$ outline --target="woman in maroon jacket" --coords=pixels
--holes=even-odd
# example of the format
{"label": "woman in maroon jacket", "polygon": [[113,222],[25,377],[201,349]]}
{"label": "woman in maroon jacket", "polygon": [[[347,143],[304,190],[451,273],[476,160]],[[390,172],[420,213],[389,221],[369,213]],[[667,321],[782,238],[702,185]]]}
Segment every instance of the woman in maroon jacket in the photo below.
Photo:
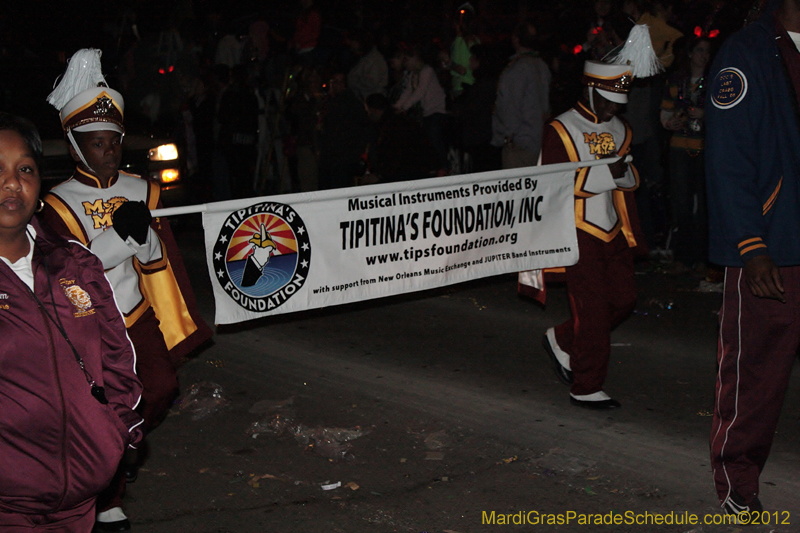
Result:
{"label": "woman in maroon jacket", "polygon": [[133,411],[141,395],[141,386],[134,372],[135,358],[122,318],[99,260],[80,244],[59,237],[31,218],[41,202],[38,198],[40,183],[38,168],[42,153],[41,142],[35,128],[25,120],[0,112],[0,339],[0,486],[0,529],[3,533],[26,532],[90,532],[94,524],[95,496],[109,484],[126,447],[136,445],[141,438],[140,417]]}

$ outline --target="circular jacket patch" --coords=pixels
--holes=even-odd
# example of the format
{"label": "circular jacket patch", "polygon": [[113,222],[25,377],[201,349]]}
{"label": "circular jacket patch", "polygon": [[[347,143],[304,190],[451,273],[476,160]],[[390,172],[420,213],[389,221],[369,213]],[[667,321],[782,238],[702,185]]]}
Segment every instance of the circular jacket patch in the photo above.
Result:
{"label": "circular jacket patch", "polygon": [[713,105],[720,109],[728,109],[734,107],[743,100],[747,92],[748,86],[747,79],[743,72],[736,68],[729,67],[721,70],[716,76],[713,82],[711,90],[711,96]]}
{"label": "circular jacket patch", "polygon": [[272,202],[267,202],[253,205],[243,210],[234,211],[223,224],[214,247],[213,260],[217,281],[229,296],[242,307],[250,311],[261,312],[272,310],[284,303],[302,287],[308,275],[311,252],[309,236],[297,212],[288,205]]}

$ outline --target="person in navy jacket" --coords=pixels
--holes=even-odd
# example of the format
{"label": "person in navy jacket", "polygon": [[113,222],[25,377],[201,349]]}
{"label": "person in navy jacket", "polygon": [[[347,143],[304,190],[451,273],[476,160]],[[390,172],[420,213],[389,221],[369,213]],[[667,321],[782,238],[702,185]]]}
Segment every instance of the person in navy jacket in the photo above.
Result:
{"label": "person in navy jacket", "polygon": [[724,298],[720,318],[716,399],[710,443],[714,479],[720,503],[729,513],[760,512],[759,478],[768,457],[800,339],[800,179],[800,50],[800,3],[796,0],[771,0],[759,20],[727,39],[713,66],[706,113],[706,155],[710,229],[710,261],[726,267]]}

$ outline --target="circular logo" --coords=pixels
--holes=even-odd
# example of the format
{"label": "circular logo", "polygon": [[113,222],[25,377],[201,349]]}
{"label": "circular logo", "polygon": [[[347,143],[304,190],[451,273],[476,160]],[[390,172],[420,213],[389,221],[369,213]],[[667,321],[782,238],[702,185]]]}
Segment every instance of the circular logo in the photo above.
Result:
{"label": "circular logo", "polygon": [[213,263],[217,281],[225,292],[241,307],[254,312],[264,312],[277,308],[298,292],[306,281],[310,265],[311,250],[309,237],[303,222],[295,210],[289,205],[272,202],[264,202],[233,212],[223,223],[213,251]]}
{"label": "circular logo", "polygon": [[736,68],[730,67],[721,70],[714,79],[711,91],[713,105],[718,108],[723,109],[729,109],[741,102],[747,93],[748,85],[747,79],[743,72]]}

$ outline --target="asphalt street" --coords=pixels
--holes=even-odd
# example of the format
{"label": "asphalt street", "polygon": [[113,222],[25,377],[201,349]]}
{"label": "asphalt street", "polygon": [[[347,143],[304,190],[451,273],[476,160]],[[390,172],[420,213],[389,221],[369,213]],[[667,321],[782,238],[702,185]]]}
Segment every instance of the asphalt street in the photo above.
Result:
{"label": "asphalt street", "polygon": [[[743,526],[702,524],[721,519],[711,481],[707,443],[713,399],[717,315],[721,294],[697,291],[698,278],[669,276],[652,265],[642,265],[638,274],[639,300],[635,314],[612,334],[612,362],[605,390],[624,405],[614,412],[591,412],[569,405],[567,388],[557,380],[540,344],[544,330],[569,316],[564,288],[551,289],[546,309],[517,295],[514,275],[505,275],[426,292],[270,318],[218,329],[213,342],[181,367],[182,395],[168,419],[148,439],[148,456],[137,481],[129,487],[125,505],[136,532],[377,532],[614,531],[734,532]],[[748,526],[747,531],[800,531],[800,427],[800,378],[796,367],[771,456],[762,477],[763,525]],[[198,225],[189,220],[175,231],[205,318],[213,323],[213,304]],[[580,521],[598,517],[619,522],[611,525],[588,525]]]}

